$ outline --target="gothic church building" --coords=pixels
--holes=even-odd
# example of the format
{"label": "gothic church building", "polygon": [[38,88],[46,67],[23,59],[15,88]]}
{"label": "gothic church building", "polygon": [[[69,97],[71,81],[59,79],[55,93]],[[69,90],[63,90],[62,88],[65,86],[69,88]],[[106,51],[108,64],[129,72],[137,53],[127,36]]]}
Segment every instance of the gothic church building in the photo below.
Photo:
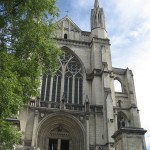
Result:
{"label": "gothic church building", "polygon": [[[41,95],[39,99],[34,99],[24,106],[24,110],[19,114],[20,125],[21,131],[24,131],[23,144],[22,148],[17,149],[32,150],[37,150],[146,150],[144,134],[146,132],[140,125],[139,113],[137,105],[132,71],[128,69],[114,68],[111,62],[110,42],[107,36],[104,13],[102,8],[100,8],[98,0],[95,0],[94,7],[91,11],[91,32],[82,31],[71,19],[67,16],[57,22],[58,30],[57,29],[56,39],[60,48],[62,49],[63,54],[59,59],[60,65],[54,77],[50,72],[41,78],[41,84],[40,91]],[[114,81],[118,81],[123,89],[119,92],[116,92],[114,86]]]}

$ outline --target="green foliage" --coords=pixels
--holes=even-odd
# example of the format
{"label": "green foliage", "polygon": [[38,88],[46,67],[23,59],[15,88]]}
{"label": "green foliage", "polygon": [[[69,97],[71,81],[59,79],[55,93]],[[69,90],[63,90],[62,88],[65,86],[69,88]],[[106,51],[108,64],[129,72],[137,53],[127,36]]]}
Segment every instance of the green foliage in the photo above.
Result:
{"label": "green foliage", "polygon": [[1,146],[2,144],[5,149],[12,148],[12,147],[14,143],[19,144],[21,138],[21,134],[18,130],[17,128],[13,128],[13,129],[12,131],[12,126],[11,124],[4,121],[0,120],[0,130],[1,128],[0,133],[0,138]]}
{"label": "green foliage", "polygon": [[9,137],[13,138],[18,137],[16,131],[12,130],[12,126],[8,123],[3,120],[10,117],[18,112],[22,108],[23,104],[27,102],[31,97],[37,97],[39,92],[38,89],[40,81],[40,76],[43,72],[47,72],[50,68],[53,73],[58,66],[57,58],[61,53],[55,41],[53,40],[54,36],[55,27],[53,23],[54,19],[58,16],[57,9],[55,6],[55,0],[1,0],[0,3],[0,124],[1,131],[0,134],[0,143],[4,142],[8,145],[12,145],[13,142],[9,142]]}

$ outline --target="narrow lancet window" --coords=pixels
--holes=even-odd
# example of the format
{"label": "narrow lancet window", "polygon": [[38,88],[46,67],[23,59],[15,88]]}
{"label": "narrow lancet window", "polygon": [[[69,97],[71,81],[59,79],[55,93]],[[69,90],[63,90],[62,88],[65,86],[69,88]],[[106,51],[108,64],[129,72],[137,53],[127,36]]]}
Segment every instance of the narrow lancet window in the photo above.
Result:
{"label": "narrow lancet window", "polygon": [[67,39],[67,34],[64,34],[64,39]]}

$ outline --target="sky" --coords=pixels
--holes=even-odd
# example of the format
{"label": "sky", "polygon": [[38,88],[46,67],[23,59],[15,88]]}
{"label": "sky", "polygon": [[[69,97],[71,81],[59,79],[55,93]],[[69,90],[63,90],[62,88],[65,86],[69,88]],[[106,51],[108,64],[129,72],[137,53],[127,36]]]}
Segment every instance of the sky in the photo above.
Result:
{"label": "sky", "polygon": [[[111,45],[112,63],[113,67],[122,68],[126,69],[127,67],[133,71],[134,76],[134,80],[136,92],[136,96],[139,110],[140,110],[141,125],[144,129],[148,130],[145,136],[147,146],[147,150],[150,150],[150,95],[149,97],[150,89],[150,30],[150,0],[99,0],[100,5],[104,10],[106,22],[106,29],[108,33],[108,37],[110,40]],[[57,5],[60,9],[60,18],[64,17],[68,13],[65,11],[69,11],[68,16],[79,26],[81,30],[86,31],[90,31],[90,14],[91,10],[94,6],[94,0],[57,0]]]}

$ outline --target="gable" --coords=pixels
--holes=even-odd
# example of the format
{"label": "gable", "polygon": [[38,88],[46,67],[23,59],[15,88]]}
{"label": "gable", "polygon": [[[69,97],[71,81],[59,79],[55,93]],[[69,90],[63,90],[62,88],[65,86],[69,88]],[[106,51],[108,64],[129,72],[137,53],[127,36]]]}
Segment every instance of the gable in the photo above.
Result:
{"label": "gable", "polygon": [[62,30],[77,32],[81,32],[81,29],[67,16],[57,22],[56,23],[59,29],[64,29]]}
{"label": "gable", "polygon": [[71,19],[67,16],[63,18],[57,22],[56,23],[57,27],[56,34],[56,38],[61,39],[66,39],[78,41],[82,41],[89,42],[90,38],[90,33],[88,32],[83,31],[85,32],[83,32]]}

